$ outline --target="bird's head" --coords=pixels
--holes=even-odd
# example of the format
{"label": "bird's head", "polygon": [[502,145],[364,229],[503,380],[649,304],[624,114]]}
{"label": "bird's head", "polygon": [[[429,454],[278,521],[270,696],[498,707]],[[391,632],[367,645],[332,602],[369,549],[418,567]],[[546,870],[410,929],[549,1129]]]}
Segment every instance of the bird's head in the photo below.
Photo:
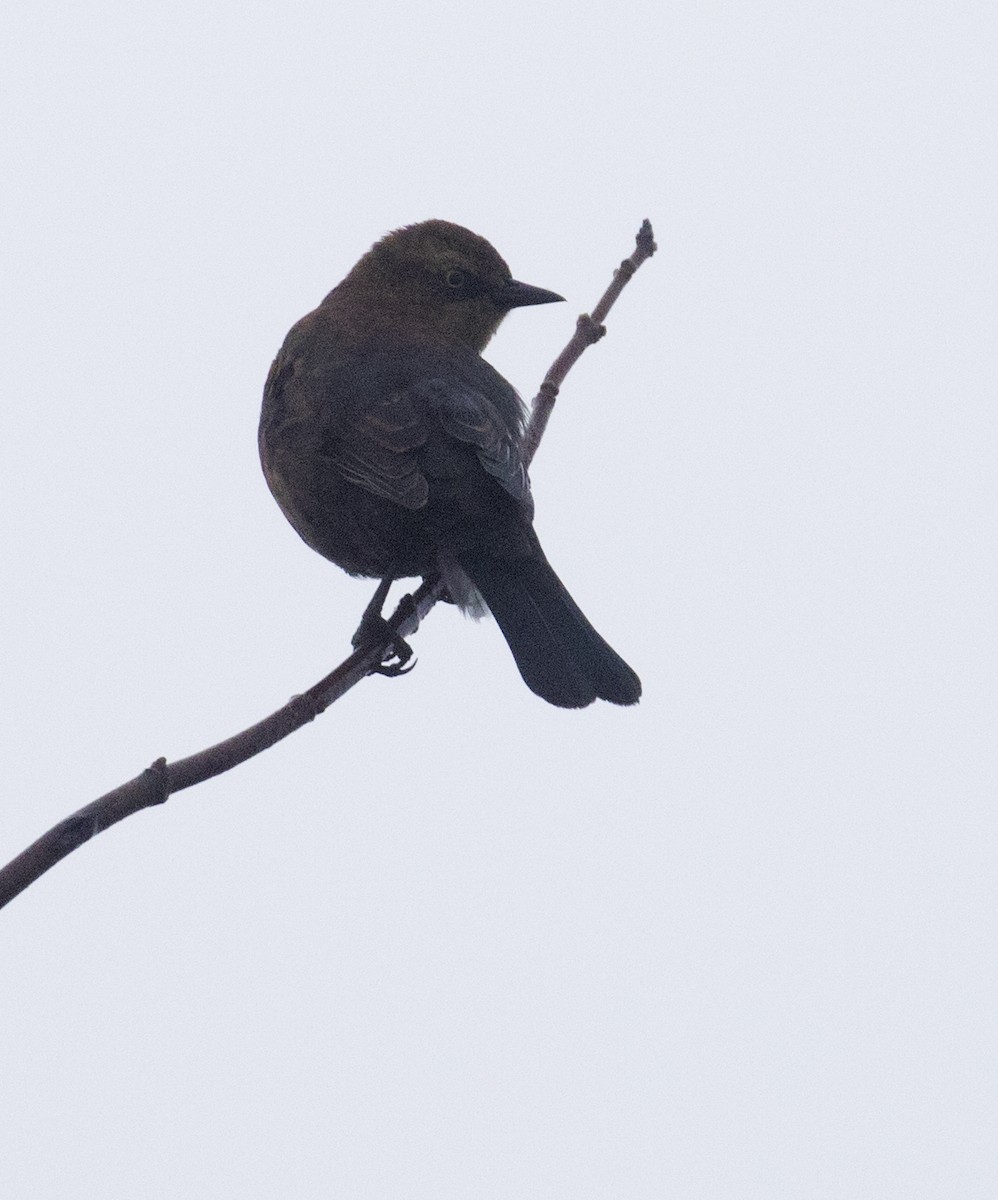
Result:
{"label": "bird's head", "polygon": [[511,308],[560,301],[564,298],[555,293],[514,280],[507,265],[489,242],[465,228],[439,219],[403,227],[385,236],[359,261],[342,285],[365,294],[367,307],[378,303],[385,318],[412,335],[467,345],[480,353]]}

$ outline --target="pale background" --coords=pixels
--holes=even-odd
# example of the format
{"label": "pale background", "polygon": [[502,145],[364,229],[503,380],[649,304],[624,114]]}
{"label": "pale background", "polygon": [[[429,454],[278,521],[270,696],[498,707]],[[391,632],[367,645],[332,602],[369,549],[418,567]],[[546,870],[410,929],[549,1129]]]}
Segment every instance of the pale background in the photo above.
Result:
{"label": "pale background", "polygon": [[369,592],[300,544],[265,490],[254,438],[262,381],[284,334],[385,230],[434,215],[464,223],[492,239],[521,279],[563,292],[569,304],[513,314],[488,353],[527,395],[649,215],[661,246],[613,311],[610,335],[574,370],[534,468],[539,530],[550,557],[594,622],[643,675],[646,696],[637,710],[554,711],[526,691],[496,630],[438,609],[415,638],[419,667],[404,681],[368,680],[311,727],[238,770],[126,822],[67,859],[0,914],[0,1195],[21,1198],[698,1198],[989,1198],[998,1195],[998,864],[995,649],[996,28],[989,3],[622,3],[170,4],[9,0],[3,11],[3,572],[0,857],[6,860],[60,818],[162,755],[178,758],[256,721],[338,662]]}

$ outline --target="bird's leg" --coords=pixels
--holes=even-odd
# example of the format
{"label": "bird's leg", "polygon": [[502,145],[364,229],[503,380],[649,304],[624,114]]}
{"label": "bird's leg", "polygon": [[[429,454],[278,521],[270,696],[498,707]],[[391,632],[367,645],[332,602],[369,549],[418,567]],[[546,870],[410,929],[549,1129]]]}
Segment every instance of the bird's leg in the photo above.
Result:
{"label": "bird's leg", "polygon": [[[354,649],[360,649],[374,641],[383,639],[388,631],[388,623],[381,613],[394,577],[389,575],[381,580],[371,600],[365,609],[358,627],[352,638]],[[388,653],[381,663],[372,667],[370,672],[393,677],[408,673],[416,663],[406,666],[414,652],[400,636],[395,635]]]}

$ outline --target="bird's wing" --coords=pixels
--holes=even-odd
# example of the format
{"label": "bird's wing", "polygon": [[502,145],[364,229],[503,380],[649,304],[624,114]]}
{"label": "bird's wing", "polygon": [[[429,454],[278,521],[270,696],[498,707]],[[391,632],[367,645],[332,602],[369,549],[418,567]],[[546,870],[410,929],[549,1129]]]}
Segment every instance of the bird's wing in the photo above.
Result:
{"label": "bird's wing", "polygon": [[[287,457],[305,460],[364,489],[410,510],[425,506],[429,488],[412,452],[426,442],[430,429],[424,405],[375,368],[355,383],[338,363],[332,382],[309,361],[310,337],[314,314],[307,316],[292,331],[268,374],[260,431],[261,454],[269,477],[277,473],[274,446],[284,446]],[[371,394],[383,397],[371,404]]]}
{"label": "bird's wing", "polygon": [[482,391],[463,380],[454,382],[436,377],[422,379],[412,391],[437,418],[446,434],[473,447],[482,468],[500,484],[515,500],[528,505],[530,500],[529,478],[519,450],[519,400],[512,388],[498,377],[494,376],[510,394],[497,397],[514,416],[515,423],[511,423],[507,414]]}
{"label": "bird's wing", "polygon": [[423,407],[416,398],[403,391],[393,391],[376,403],[368,405],[337,431],[334,451],[324,456],[346,480],[408,509],[418,509],[425,505],[428,497],[428,484],[412,452],[424,444],[429,436],[429,424]]}
{"label": "bird's wing", "polygon": [[[470,447],[483,471],[528,512],[532,507],[528,478],[519,447],[523,424],[523,407],[514,389],[480,358],[448,356],[446,362],[422,348],[408,355],[370,355],[345,370],[339,362],[333,378],[295,362],[275,362],[267,388],[271,418],[310,426],[309,413],[318,413],[319,441],[308,450],[311,457],[323,461],[344,480],[405,508],[415,510],[427,504],[432,478],[453,468],[440,441],[453,440]],[[330,394],[343,398],[340,403],[329,404]]]}

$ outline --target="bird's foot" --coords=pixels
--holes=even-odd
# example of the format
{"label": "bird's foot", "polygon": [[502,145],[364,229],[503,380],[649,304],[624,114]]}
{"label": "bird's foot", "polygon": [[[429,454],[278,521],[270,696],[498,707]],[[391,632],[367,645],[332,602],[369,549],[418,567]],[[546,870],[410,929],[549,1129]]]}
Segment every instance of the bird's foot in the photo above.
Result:
{"label": "bird's foot", "polygon": [[[392,640],[381,662],[371,667],[369,673],[393,677],[409,673],[414,666],[412,649],[402,637],[393,633],[389,623],[382,615],[382,609],[393,579],[388,577],[380,582],[372,599],[366,608],[357,629],[352,638],[352,645],[356,651],[378,642],[384,642],[387,636],[392,635]],[[405,596],[399,605],[413,604],[411,596]]]}

